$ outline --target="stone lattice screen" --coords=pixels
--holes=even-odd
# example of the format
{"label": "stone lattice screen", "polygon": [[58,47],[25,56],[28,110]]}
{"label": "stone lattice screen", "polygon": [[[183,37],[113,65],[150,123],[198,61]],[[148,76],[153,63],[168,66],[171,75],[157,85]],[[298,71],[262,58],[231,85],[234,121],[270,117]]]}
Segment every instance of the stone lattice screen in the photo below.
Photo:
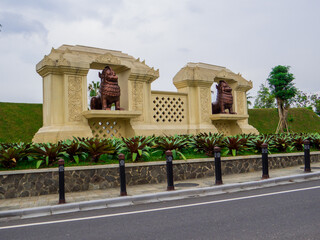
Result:
{"label": "stone lattice screen", "polygon": [[187,95],[182,93],[171,93],[159,92],[153,91],[151,97],[152,105],[151,103],[152,113],[152,122],[158,124],[165,124],[169,125],[174,124],[182,124],[187,123]]}
{"label": "stone lattice screen", "polygon": [[119,138],[123,136],[125,137],[125,120],[113,119],[97,118],[95,119],[90,119],[88,122],[93,134],[93,137],[102,138],[110,138],[115,137]]}
{"label": "stone lattice screen", "polygon": [[225,121],[218,121],[214,123],[215,127],[217,128],[218,132],[224,134],[225,136],[232,135],[230,127],[232,127],[229,125],[231,124]]}

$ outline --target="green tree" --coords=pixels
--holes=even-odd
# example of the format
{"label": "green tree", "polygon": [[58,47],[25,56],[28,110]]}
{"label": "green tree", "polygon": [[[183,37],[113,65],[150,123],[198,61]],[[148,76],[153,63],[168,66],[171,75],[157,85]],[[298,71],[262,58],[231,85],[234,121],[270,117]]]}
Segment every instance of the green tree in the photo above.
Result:
{"label": "green tree", "polygon": [[294,78],[293,74],[289,72],[290,67],[286,66],[278,65],[273,68],[269,75],[268,79],[269,86],[271,90],[271,94],[275,96],[277,103],[279,117],[279,121],[276,133],[282,132],[286,129],[288,132],[287,118],[288,110],[290,106],[290,100],[296,95],[297,91],[296,87],[295,87],[293,82]]}
{"label": "green tree", "polygon": [[310,97],[311,106],[312,106],[314,111],[315,111],[317,115],[320,115],[320,97],[316,94],[312,94]]}
{"label": "green tree", "polygon": [[254,103],[254,108],[275,108],[275,99],[274,95],[271,94],[269,88],[263,84],[261,84],[260,87],[260,89]]}
{"label": "green tree", "polygon": [[98,81],[96,82],[92,81],[92,83],[90,83],[88,87],[89,95],[91,97],[97,96],[99,94],[100,86],[100,82]]}
{"label": "green tree", "polygon": [[251,104],[252,106],[252,101],[250,99],[254,98],[251,96],[249,95],[251,94],[246,94],[247,102],[247,108],[250,108]]}
{"label": "green tree", "polygon": [[315,102],[315,110],[316,114],[320,116],[320,99],[317,99]]}
{"label": "green tree", "polygon": [[290,101],[291,104],[289,105],[294,105],[296,107],[304,107],[306,108],[311,106],[312,105],[311,100],[311,96],[310,96],[302,91],[301,90],[297,90],[295,97],[293,97]]}
{"label": "green tree", "polygon": [[295,96],[295,97],[290,100],[290,105],[296,107],[302,107],[306,108],[311,109],[314,111],[319,115],[320,113],[320,99],[318,95],[319,94],[308,94],[302,91],[298,90]]}

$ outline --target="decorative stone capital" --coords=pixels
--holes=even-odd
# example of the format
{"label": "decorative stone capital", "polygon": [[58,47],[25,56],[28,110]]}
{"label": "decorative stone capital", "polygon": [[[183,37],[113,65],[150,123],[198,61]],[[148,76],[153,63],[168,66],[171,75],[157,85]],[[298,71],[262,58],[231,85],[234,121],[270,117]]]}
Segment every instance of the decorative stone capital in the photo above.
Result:
{"label": "decorative stone capital", "polygon": [[175,76],[173,79],[174,84],[178,89],[188,87],[208,87],[210,88],[214,81],[214,76],[208,67],[210,65],[202,63],[189,63],[181,69]]}
{"label": "decorative stone capital", "polygon": [[76,74],[77,75],[86,76],[89,70],[88,68],[81,68],[83,69],[78,68],[61,66],[55,66],[45,65],[40,68],[37,68],[37,73],[42,77],[44,77],[50,74],[62,75],[65,74],[72,75]]}
{"label": "decorative stone capital", "polygon": [[105,54],[98,56],[95,61],[98,63],[111,64],[116,65],[120,65],[121,63],[120,59],[116,57],[109,53],[105,53]]}

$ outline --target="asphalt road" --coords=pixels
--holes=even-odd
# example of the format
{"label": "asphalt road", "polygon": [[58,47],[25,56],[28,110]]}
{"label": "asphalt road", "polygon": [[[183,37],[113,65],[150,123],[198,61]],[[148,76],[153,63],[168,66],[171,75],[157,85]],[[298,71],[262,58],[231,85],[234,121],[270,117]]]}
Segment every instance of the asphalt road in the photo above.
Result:
{"label": "asphalt road", "polygon": [[21,239],[37,239],[41,240],[62,239],[92,240],[97,239],[197,239],[244,239],[248,240],[255,239],[320,239],[320,180],[312,181],[279,186],[204,197],[197,197],[175,201],[137,205],[119,208],[114,208],[57,215],[53,216],[5,222],[0,222],[0,240]]}

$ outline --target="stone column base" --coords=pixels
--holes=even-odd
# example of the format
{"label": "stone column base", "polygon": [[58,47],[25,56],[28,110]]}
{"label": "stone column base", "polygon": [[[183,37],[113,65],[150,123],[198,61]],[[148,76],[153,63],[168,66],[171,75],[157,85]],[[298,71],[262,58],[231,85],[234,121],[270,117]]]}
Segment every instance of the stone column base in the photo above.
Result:
{"label": "stone column base", "polygon": [[247,134],[251,133],[252,134],[259,135],[259,133],[257,129],[245,122],[238,121],[238,123],[237,123],[243,134]]}
{"label": "stone column base", "polygon": [[43,127],[39,129],[32,140],[33,142],[38,143],[44,143],[48,142],[52,143],[56,143],[61,140],[72,139],[74,138],[72,137],[93,137],[92,132],[89,126],[88,125],[76,124],[71,124],[69,125],[57,126],[53,126]]}

